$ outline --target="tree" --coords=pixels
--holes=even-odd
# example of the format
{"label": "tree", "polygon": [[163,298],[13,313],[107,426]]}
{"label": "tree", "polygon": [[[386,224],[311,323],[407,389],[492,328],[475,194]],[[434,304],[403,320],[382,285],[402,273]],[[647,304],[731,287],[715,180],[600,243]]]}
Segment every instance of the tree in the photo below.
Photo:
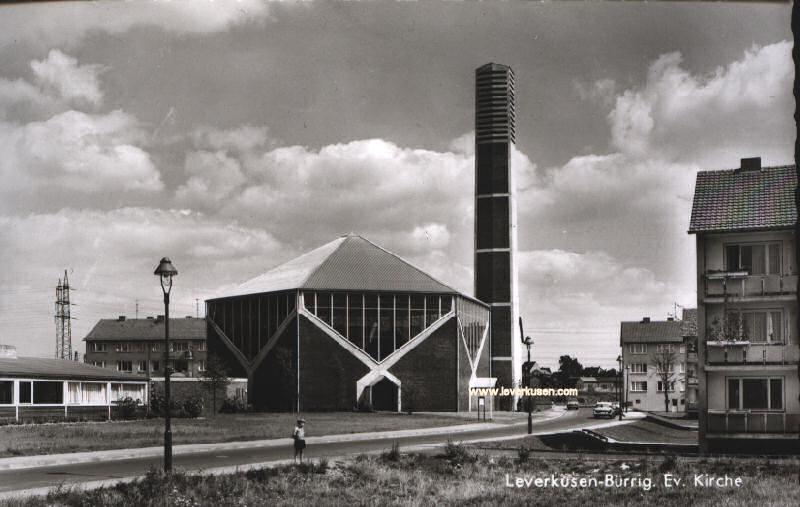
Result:
{"label": "tree", "polygon": [[218,390],[224,390],[229,383],[227,367],[226,363],[219,356],[212,354],[208,354],[206,362],[206,368],[202,375],[202,381],[204,388],[210,392],[212,396],[212,414],[216,415],[216,399]]}
{"label": "tree", "polygon": [[558,379],[562,386],[567,387],[571,387],[575,385],[575,379],[583,374],[583,368],[577,358],[573,358],[569,356],[565,355],[558,358],[558,371],[554,375],[558,377]]}
{"label": "tree", "polygon": [[708,341],[720,341],[724,342],[733,341],[746,341],[750,338],[747,332],[747,328],[737,312],[725,312],[724,318],[715,317],[712,322],[711,327],[707,330]]}
{"label": "tree", "polygon": [[663,390],[664,394],[665,412],[669,412],[669,393],[671,384],[674,382],[674,365],[676,362],[676,353],[666,346],[661,346],[652,357],[653,364],[655,367],[657,376],[662,383]]}

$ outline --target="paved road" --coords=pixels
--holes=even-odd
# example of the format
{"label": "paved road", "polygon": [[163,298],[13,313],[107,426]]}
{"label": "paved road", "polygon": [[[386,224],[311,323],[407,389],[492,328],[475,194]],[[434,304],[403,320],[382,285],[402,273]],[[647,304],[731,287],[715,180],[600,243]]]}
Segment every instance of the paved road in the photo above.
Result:
{"label": "paved road", "polygon": [[[0,493],[27,489],[56,486],[60,483],[75,483],[114,479],[142,475],[151,467],[162,467],[161,457],[154,457],[54,466],[0,472]],[[294,453],[290,445],[196,453],[173,456],[174,467],[188,470],[195,470],[291,459]],[[399,438],[378,438],[371,440],[350,442],[320,443],[309,446],[306,456],[311,458],[330,457],[379,451],[390,448],[393,442],[397,441],[401,447],[443,444],[448,440],[448,435],[428,435]],[[534,424],[534,432],[556,432],[580,428],[598,422],[591,418],[591,408],[566,412],[562,417]],[[455,439],[461,441],[498,438],[524,435],[527,429],[525,424],[514,424],[497,428],[460,432]]]}

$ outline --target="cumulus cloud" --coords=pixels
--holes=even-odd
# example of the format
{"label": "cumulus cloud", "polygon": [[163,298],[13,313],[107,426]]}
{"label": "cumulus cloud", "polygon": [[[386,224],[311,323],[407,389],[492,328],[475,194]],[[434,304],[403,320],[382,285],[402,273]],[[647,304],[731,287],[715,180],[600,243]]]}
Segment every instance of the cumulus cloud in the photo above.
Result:
{"label": "cumulus cloud", "polygon": [[29,64],[32,74],[30,81],[22,78],[10,79],[0,77],[0,118],[13,118],[18,121],[24,118],[39,119],[67,110],[74,106],[98,106],[102,103],[103,97],[99,76],[102,71],[102,66],[94,64],[79,65],[77,59],[66,54],[57,49],[52,49],[43,60],[32,60]]}
{"label": "cumulus cloud", "polygon": [[186,0],[158,0],[147,2],[69,2],[49,6],[25,5],[9,6],[3,11],[4,30],[0,30],[0,47],[22,40],[34,43],[42,41],[47,44],[75,44],[87,36],[97,32],[120,34],[137,27],[155,27],[166,31],[183,34],[203,34],[223,31],[244,23],[261,22],[268,18],[268,4],[262,0],[239,0],[222,2]]}
{"label": "cumulus cloud", "polygon": [[176,194],[177,199],[183,203],[193,203],[202,206],[204,201],[209,200],[217,202],[229,196],[231,192],[245,181],[239,161],[229,156],[222,150],[213,152],[205,151],[193,151],[187,154],[185,161],[185,172],[190,175],[188,181],[177,189]]}
{"label": "cumulus cloud", "polygon": [[[790,41],[783,41],[762,47],[754,46],[745,52],[741,58],[706,75],[693,74],[682,66],[682,56],[677,52],[663,55],[651,64],[644,86],[629,89],[617,97],[614,107],[608,116],[613,147],[623,153],[637,157],[658,155],[674,159],[734,164],[738,153],[748,150],[771,156],[794,137],[794,128],[790,116],[780,113],[794,107],[791,94],[793,74]],[[777,138],[758,134],[770,130],[777,134]],[[724,152],[735,153],[724,158]]]}
{"label": "cumulus cloud", "polygon": [[137,145],[143,135],[137,120],[124,112],[117,110],[106,114],[92,115],[77,111],[69,111],[58,114],[45,121],[29,123],[25,125],[0,124],[0,146],[4,155],[0,163],[0,171],[7,183],[5,188],[9,191],[41,186],[53,186],[80,192],[108,190],[126,191],[130,190],[151,191],[160,190],[163,186],[160,176],[148,153]]}
{"label": "cumulus cloud", "polygon": [[52,49],[45,60],[34,60],[30,64],[36,80],[45,90],[50,89],[56,90],[61,97],[68,100],[82,100],[94,105],[99,105],[103,98],[98,77],[102,66],[96,65],[78,65],[77,60],[56,49]]}

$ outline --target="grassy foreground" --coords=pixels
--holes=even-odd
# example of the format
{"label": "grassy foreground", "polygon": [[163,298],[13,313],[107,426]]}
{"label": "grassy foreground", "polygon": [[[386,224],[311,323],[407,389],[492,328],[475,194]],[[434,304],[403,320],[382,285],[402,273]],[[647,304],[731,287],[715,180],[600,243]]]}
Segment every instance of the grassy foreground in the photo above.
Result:
{"label": "grassy foreground", "polygon": [[[651,505],[748,506],[752,505],[793,506],[800,505],[800,488],[797,484],[797,460],[793,463],[754,459],[688,462],[672,457],[661,460],[634,459],[624,462],[580,457],[576,459],[533,459],[520,454],[518,458],[477,456],[461,446],[453,445],[441,456],[387,452],[380,456],[363,456],[347,461],[256,470],[223,476],[189,476],[178,473],[168,478],[152,470],[146,478],[137,482],[89,492],[56,490],[47,497],[8,501],[4,505],[11,507],[36,507],[48,505],[79,506],[211,506],[275,505],[294,506],[317,505],[531,505],[540,506],[563,505]],[[507,487],[509,477],[549,477],[554,476],[595,477],[612,474],[623,477],[653,477],[655,484],[649,491],[636,487],[575,487],[525,488]],[[689,479],[697,473],[742,477],[742,487],[694,487]],[[669,489],[663,486],[661,478],[665,472],[684,478],[690,484]]]}
{"label": "grassy foreground", "polygon": [[[5,426],[0,429],[0,457],[49,454],[127,448],[134,448],[163,445],[164,419],[157,418],[144,420],[120,422],[97,422],[15,425]],[[173,444],[208,443],[283,438],[290,436],[295,422],[295,416],[290,413],[251,413],[247,414],[220,414],[212,418],[200,419],[172,419]],[[307,420],[306,433],[308,437],[336,434],[383,431],[466,424],[474,422],[445,415],[378,413],[333,412],[305,414]]]}

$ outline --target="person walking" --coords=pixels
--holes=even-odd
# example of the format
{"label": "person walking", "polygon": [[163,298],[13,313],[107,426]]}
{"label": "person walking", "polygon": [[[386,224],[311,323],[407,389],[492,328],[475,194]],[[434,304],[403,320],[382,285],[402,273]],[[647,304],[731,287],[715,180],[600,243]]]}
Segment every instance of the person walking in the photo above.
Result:
{"label": "person walking", "polygon": [[302,463],[303,459],[303,453],[306,446],[305,437],[305,431],[304,427],[306,422],[304,418],[298,418],[297,423],[294,429],[292,438],[294,439],[294,459],[297,464],[299,456],[299,462]]}

